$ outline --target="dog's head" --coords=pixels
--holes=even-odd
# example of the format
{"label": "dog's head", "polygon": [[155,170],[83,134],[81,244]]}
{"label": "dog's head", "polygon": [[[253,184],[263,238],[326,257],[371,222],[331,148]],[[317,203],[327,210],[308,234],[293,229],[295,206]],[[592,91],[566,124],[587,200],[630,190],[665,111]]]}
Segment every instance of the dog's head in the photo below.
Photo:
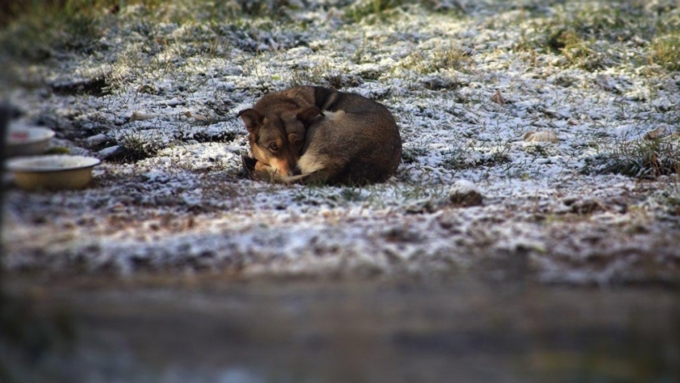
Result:
{"label": "dog's head", "polygon": [[290,111],[260,112],[254,109],[245,109],[238,114],[244,122],[249,133],[249,140],[252,153],[256,160],[270,166],[275,174],[285,176],[292,175],[302,151],[306,130],[321,112],[318,108],[313,107]]}

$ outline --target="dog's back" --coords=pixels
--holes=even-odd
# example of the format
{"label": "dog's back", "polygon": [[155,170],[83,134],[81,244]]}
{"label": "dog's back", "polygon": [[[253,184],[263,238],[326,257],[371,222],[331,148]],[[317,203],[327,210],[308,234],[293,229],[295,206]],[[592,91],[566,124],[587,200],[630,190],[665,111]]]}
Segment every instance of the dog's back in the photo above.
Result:
{"label": "dog's back", "polygon": [[304,182],[312,183],[317,182],[349,184],[359,184],[383,182],[395,173],[400,161],[402,146],[399,130],[393,117],[385,106],[357,94],[339,92],[326,88],[314,87],[314,105],[323,112],[309,126],[306,133],[303,151],[298,163]]}

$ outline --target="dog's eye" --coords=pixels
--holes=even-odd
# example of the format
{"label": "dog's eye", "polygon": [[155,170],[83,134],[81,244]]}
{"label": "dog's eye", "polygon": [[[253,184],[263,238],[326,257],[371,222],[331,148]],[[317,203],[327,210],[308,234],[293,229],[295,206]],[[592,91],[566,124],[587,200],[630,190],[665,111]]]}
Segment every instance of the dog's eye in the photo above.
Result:
{"label": "dog's eye", "polygon": [[268,147],[269,147],[270,150],[274,152],[278,150],[278,146],[275,142],[271,142],[273,143],[270,143]]}

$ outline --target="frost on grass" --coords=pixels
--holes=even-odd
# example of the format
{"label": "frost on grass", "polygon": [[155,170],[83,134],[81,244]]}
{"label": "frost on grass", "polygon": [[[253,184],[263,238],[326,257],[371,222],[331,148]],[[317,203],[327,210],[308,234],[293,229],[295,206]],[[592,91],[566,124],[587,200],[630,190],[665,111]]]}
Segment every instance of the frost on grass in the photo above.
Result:
{"label": "frost on grass", "polygon": [[[516,275],[548,282],[581,283],[680,282],[680,260],[673,248],[680,238],[677,135],[680,118],[680,82],[676,41],[680,31],[680,11],[675,2],[534,1],[430,2],[320,1],[302,5],[297,2],[231,2],[225,7],[199,0],[123,7],[118,13],[27,15],[1,31],[2,93],[23,111],[22,121],[47,126],[57,131],[56,146],[105,159],[88,190],[53,193],[30,193],[9,189],[3,238],[8,253],[3,262],[8,269],[65,272],[213,271],[247,275],[293,274],[298,275],[448,274],[468,270]],[[397,175],[385,184],[362,187],[328,187],[282,186],[248,180],[241,174],[240,155],[248,150],[246,132],[236,114],[268,92],[305,84],[320,85],[363,94],[390,107],[400,126],[404,149]],[[471,201],[456,198],[465,193]]]}

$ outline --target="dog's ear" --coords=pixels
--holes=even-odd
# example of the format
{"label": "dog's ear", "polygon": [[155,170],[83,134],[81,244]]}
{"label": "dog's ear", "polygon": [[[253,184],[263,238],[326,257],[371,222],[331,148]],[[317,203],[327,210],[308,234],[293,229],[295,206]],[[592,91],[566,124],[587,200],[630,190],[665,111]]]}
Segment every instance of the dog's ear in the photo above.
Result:
{"label": "dog's ear", "polygon": [[239,112],[237,116],[241,117],[244,122],[249,133],[256,134],[263,122],[264,117],[260,113],[253,109],[246,109]]}
{"label": "dog's ear", "polygon": [[312,106],[304,109],[300,111],[296,114],[297,119],[303,123],[306,128],[310,126],[317,116],[324,116],[321,110],[316,106]]}

